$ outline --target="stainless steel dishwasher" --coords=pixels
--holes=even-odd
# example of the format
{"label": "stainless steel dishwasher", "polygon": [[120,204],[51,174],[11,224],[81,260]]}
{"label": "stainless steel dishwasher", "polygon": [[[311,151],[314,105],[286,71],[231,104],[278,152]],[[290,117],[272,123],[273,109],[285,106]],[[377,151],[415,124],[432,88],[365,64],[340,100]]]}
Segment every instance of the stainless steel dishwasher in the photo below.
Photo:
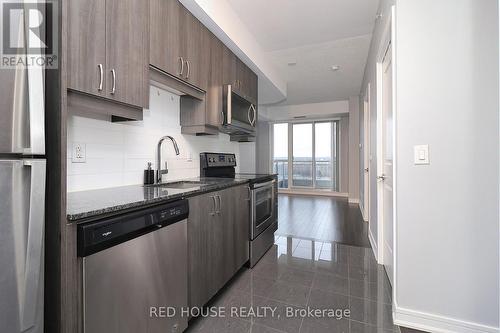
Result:
{"label": "stainless steel dishwasher", "polygon": [[[84,332],[92,333],[183,332],[187,327],[187,317],[181,315],[181,308],[187,307],[188,288],[187,283],[187,219],[189,212],[188,201],[183,199],[170,203],[89,223],[78,225],[78,255],[83,258],[83,312]],[[168,306],[175,309],[175,315],[170,318],[165,310]]]}

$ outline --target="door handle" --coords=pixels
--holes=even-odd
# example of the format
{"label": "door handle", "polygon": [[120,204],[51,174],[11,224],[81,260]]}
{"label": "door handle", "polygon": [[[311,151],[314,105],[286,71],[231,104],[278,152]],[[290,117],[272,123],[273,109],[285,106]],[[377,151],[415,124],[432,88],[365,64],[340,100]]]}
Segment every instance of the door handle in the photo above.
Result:
{"label": "door handle", "polygon": [[113,95],[115,94],[116,90],[116,73],[115,69],[111,69],[112,79],[112,88],[110,93]]}
{"label": "door handle", "polygon": [[369,172],[369,168],[365,168],[364,170],[365,172]]}
{"label": "door handle", "polygon": [[221,211],[221,203],[222,203],[220,195],[217,195],[218,200],[219,204],[218,205],[218,209],[217,214],[220,215]]}
{"label": "door handle", "polygon": [[217,208],[216,200],[215,196],[212,196],[211,198],[213,201],[213,208],[212,212],[209,213],[210,216],[214,216],[216,213],[216,208],[217,210],[216,206]]}
{"label": "door handle", "polygon": [[189,79],[190,73],[190,64],[189,60],[186,60],[187,70],[186,79]]}
{"label": "door handle", "polygon": [[379,176],[377,176],[377,180],[381,181],[385,181],[387,177],[383,174]]}
{"label": "door handle", "polygon": [[23,152],[26,154],[45,154],[45,105],[43,68],[37,65],[27,66],[27,80],[28,78],[27,86],[28,90],[27,92],[29,97],[28,102],[29,132],[29,147],[24,147]]}
{"label": "door handle", "polygon": [[180,70],[177,74],[177,75],[182,76],[184,69],[184,61],[183,57],[179,57],[178,60],[180,63]]}
{"label": "door handle", "polygon": [[98,64],[99,76],[99,82],[98,89],[97,89],[99,92],[103,90],[103,77],[104,75],[103,70],[103,66],[102,64]]}

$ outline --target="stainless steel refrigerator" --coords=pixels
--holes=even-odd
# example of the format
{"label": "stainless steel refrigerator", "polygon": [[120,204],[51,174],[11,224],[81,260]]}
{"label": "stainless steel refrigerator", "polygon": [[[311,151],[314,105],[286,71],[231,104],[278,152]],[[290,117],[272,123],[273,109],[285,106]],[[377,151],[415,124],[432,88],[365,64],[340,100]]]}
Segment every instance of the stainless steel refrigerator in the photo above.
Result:
{"label": "stainless steel refrigerator", "polygon": [[[44,301],[44,229],[46,169],[45,150],[44,70],[39,67],[20,67],[14,68],[0,68],[0,331],[12,333],[22,332],[43,333]],[[22,32],[18,38],[25,38]]]}

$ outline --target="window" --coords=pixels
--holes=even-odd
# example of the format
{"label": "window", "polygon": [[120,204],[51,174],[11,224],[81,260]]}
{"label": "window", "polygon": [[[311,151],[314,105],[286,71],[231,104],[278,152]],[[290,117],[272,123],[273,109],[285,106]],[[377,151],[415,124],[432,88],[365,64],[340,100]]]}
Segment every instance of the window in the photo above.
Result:
{"label": "window", "polygon": [[[306,188],[338,191],[338,121],[333,120],[331,121],[297,122],[289,123],[278,123],[273,125],[273,171],[278,174],[279,184],[279,188]],[[289,181],[289,174],[293,175],[290,183]]]}
{"label": "window", "polygon": [[292,175],[294,187],[312,187],[313,183],[313,140],[312,136],[313,130],[313,123],[305,123],[303,124],[293,124],[293,171]]}

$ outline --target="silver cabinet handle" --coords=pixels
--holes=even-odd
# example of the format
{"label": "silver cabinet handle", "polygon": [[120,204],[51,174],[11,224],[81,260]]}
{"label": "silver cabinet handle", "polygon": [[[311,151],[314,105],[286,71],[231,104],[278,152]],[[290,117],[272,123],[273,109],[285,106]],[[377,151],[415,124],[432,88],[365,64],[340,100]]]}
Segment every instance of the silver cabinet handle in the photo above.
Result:
{"label": "silver cabinet handle", "polygon": [[102,91],[103,89],[103,77],[104,75],[103,70],[103,66],[102,64],[98,64],[99,76],[99,80],[98,91]]}
{"label": "silver cabinet handle", "polygon": [[220,215],[221,211],[221,201],[222,203],[220,195],[217,195],[218,201],[219,201],[217,214]]}
{"label": "silver cabinet handle", "polygon": [[216,214],[217,210],[216,196],[213,196],[211,197],[213,201],[213,208],[212,212],[209,213],[210,216],[214,216]]}
{"label": "silver cabinet handle", "polygon": [[186,60],[187,70],[186,79],[189,79],[190,73],[190,64],[189,60]]}
{"label": "silver cabinet handle", "polygon": [[115,94],[116,90],[116,73],[115,69],[111,69],[112,79],[112,89],[110,93],[113,95]]}
{"label": "silver cabinet handle", "polygon": [[251,199],[251,189],[248,185],[247,187],[248,193],[248,199],[247,197],[246,201],[250,201]]}
{"label": "silver cabinet handle", "polygon": [[180,70],[177,74],[177,75],[182,76],[184,69],[184,61],[183,57],[179,57],[178,61],[180,62]]}
{"label": "silver cabinet handle", "polygon": [[385,181],[386,177],[383,173],[382,175],[376,177],[377,179],[377,180],[381,181]]}
{"label": "silver cabinet handle", "polygon": [[27,330],[35,324],[37,309],[37,298],[41,287],[42,289],[40,273],[43,268],[44,252],[43,254],[44,242],[44,227],[45,205],[45,189],[46,165],[45,161],[29,160],[24,160],[24,166],[31,168],[30,205],[29,210],[26,251],[25,258],[26,258],[24,274],[24,293],[22,303],[22,310],[21,327],[22,331]]}
{"label": "silver cabinet handle", "polygon": [[221,125],[224,125],[224,120],[225,116],[224,118],[224,113],[225,112],[221,111]]}

